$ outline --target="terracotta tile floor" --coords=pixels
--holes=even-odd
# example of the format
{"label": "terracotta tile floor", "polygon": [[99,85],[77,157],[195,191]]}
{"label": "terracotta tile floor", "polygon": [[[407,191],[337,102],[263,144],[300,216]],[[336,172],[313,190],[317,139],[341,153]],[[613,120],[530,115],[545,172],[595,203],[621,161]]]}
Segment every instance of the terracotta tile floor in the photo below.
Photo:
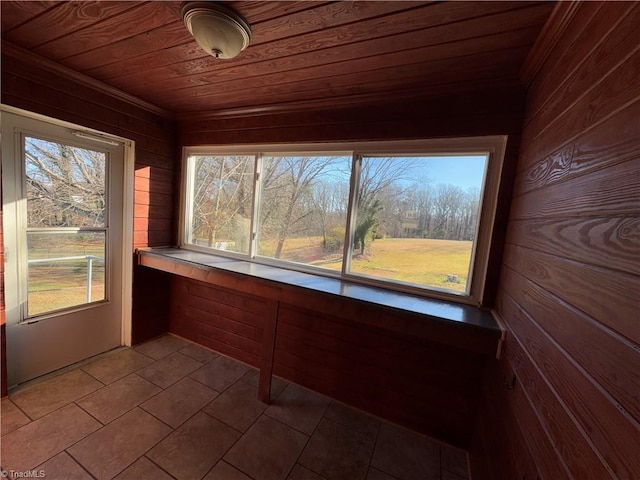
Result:
{"label": "terracotta tile floor", "polygon": [[272,406],[257,401],[257,370],[171,335],[167,335],[132,349],[119,349],[48,378],[37,380],[14,391],[1,405],[2,427],[1,465],[6,471],[45,473],[45,480],[117,479],[146,480],[467,480],[467,456],[465,452],[447,446],[424,436],[370,416],[296,385],[274,378]]}

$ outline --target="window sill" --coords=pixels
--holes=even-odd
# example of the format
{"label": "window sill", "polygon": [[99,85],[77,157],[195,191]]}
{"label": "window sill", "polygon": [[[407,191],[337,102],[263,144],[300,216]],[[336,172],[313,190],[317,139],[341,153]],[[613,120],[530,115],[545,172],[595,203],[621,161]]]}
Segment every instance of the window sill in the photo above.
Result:
{"label": "window sill", "polygon": [[177,248],[138,249],[138,261],[140,265],[198,280],[276,301],[290,304],[369,325],[412,337],[443,344],[485,355],[496,355],[503,332],[490,312],[473,306],[422,297],[310,274],[204,253]]}

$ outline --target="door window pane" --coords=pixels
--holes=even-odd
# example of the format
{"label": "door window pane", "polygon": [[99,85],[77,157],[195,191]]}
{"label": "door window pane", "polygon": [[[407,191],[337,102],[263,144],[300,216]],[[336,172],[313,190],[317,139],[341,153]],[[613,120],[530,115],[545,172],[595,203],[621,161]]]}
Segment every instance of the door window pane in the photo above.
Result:
{"label": "door window pane", "polygon": [[319,155],[311,156],[293,155],[289,156],[264,156],[262,164],[262,189],[259,205],[257,255],[315,266],[316,267],[341,271],[348,204],[351,157]]}
{"label": "door window pane", "polygon": [[29,317],[94,302],[106,300],[105,283],[105,257],[106,237],[105,232],[83,232],[69,233],[39,231],[27,233],[28,257],[28,288],[27,301]]}
{"label": "door window pane", "polygon": [[191,244],[223,250],[248,254],[250,246],[253,186],[254,182],[254,156],[190,156],[188,160],[191,170],[192,179],[191,200],[192,215],[190,221]]}
{"label": "door window pane", "polygon": [[437,289],[455,293],[467,293],[475,240],[477,236],[479,209],[487,159],[487,155],[448,157],[418,156],[404,157],[366,157],[362,159],[353,226],[353,250],[349,273]]}
{"label": "door window pane", "polygon": [[26,136],[25,141],[25,162],[27,205],[27,227],[43,228],[52,227],[106,227],[106,165],[107,157],[105,153]]}

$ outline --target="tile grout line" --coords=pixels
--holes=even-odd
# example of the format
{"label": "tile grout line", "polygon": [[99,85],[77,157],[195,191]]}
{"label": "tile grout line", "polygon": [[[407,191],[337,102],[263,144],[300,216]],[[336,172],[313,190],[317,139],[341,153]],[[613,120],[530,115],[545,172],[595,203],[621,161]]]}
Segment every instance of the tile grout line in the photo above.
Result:
{"label": "tile grout line", "polygon": [[[244,431],[238,429],[204,410],[221,397],[240,382],[255,388],[251,381],[253,377],[247,376],[260,372],[257,368],[203,347],[217,356],[207,361],[202,361],[182,352],[190,345],[185,345],[160,358],[155,359],[132,348],[132,350],[150,360],[149,364],[132,371],[109,383],[105,383],[83,369],[92,363],[80,364],[72,370],[59,374],[60,376],[78,370],[97,382],[100,386],[95,390],[75,399],[48,413],[36,419],[32,419],[25,411],[9,398],[8,399],[30,422],[8,433],[6,438],[11,434],[41,419],[58,413],[63,409],[72,405],[79,409],[97,422],[98,428],[40,463],[41,465],[51,460],[62,453],[66,454],[94,479],[94,475],[68,451],[76,445],[95,433],[100,431],[115,421],[138,409],[169,428],[169,432],[112,477],[116,477],[144,458],[172,478],[177,478],[147,456],[150,452],[201,412],[239,434],[238,438],[225,450],[211,468],[204,475],[203,479],[222,462],[250,478],[256,480],[253,476],[231,463],[225,460],[225,456],[240,442],[254,425],[262,419],[268,419],[307,437],[299,453],[286,473],[284,478],[289,477],[298,464],[324,479],[323,475],[299,463],[313,436],[317,434],[320,424],[325,420],[332,422],[349,432],[363,437],[369,437],[366,433],[357,430],[358,423],[353,428],[348,425],[348,419],[340,417],[343,421],[331,419],[327,415],[333,405],[340,405],[353,410],[359,414],[377,420],[376,433],[370,436],[374,442],[366,464],[365,477],[373,470],[383,472],[391,478],[397,478],[384,471],[372,466],[382,429],[385,423],[392,425],[398,425],[358,409],[296,383],[281,379],[287,384],[278,395],[272,395],[272,400],[277,400],[293,385],[327,400],[318,421],[313,428],[311,433],[307,433],[272,416],[267,413],[271,402],[266,406]],[[105,423],[101,421],[90,412],[81,406],[80,402],[92,395],[126,378],[134,374],[139,379],[145,381],[159,389],[157,393],[129,408],[123,413]],[[185,379],[192,380],[218,394],[217,396],[198,409],[176,427],[171,426],[151,412],[142,407],[143,404],[157,397]],[[182,376],[176,381],[165,387],[159,385],[141,376],[139,372],[177,353],[200,364],[195,370]],[[200,369],[216,361],[220,357],[226,358],[241,365],[246,366],[247,370],[221,391],[220,391],[190,376]],[[444,467],[443,462],[444,448],[445,444],[419,432],[414,432],[434,441],[437,445],[438,451],[438,478],[442,480],[444,473],[457,474]],[[466,469],[469,465],[468,451],[464,450],[466,454]],[[55,379],[55,375],[41,383]],[[190,342],[194,345],[200,345]]]}
{"label": "tile grout line", "polygon": [[[232,450],[234,447],[244,436],[258,421],[261,417],[265,415],[266,409],[252,422],[245,432],[241,432],[225,422],[203,411],[209,404],[208,404],[200,410],[203,413],[218,421],[231,428],[241,434],[238,438],[224,453],[221,457],[207,472],[203,478],[207,476],[216,466],[219,462],[224,461],[224,458],[228,452]],[[246,472],[235,465],[227,462],[230,465],[235,469],[239,471],[254,480],[256,480],[255,478]],[[245,373],[235,382],[222,392],[220,393],[220,397],[221,396],[234,385],[243,379],[246,374]],[[215,401],[218,397],[215,398],[211,403]],[[252,385],[247,382],[243,382]]]}
{"label": "tile grout line", "polygon": [[[71,446],[61,452],[61,453],[65,453],[78,465],[93,479],[96,480],[96,477],[81,463],[69,452],[68,453],[67,449],[72,447]],[[48,461],[51,459],[47,460]]]}
{"label": "tile grout line", "polygon": [[439,469],[438,467],[439,472],[439,476],[440,480],[442,480],[443,471],[442,462],[442,446],[439,442],[438,444],[438,457]]}
{"label": "tile grout line", "polygon": [[[299,463],[300,457],[302,456],[313,436],[317,430],[320,424],[325,417],[327,411],[331,403],[331,399],[324,409],[320,418],[318,422],[315,426],[312,433],[308,435],[308,438],[305,444],[290,470],[287,473],[287,478],[291,473],[296,464],[300,464],[302,467],[307,468],[311,471],[319,476],[324,479],[325,477],[312,469],[305,466]],[[322,395],[312,390],[306,389],[318,395]],[[294,428],[296,431],[300,431],[291,426],[289,428]],[[305,387],[300,386],[304,389]],[[277,419],[273,419],[277,421]],[[302,433],[307,434],[303,432]]]}
{"label": "tile grout line", "polygon": [[380,432],[380,431],[382,427],[382,422],[378,421],[373,447],[371,453],[367,467],[367,471],[366,474],[368,477],[368,474],[372,467],[373,458],[374,458]]}
{"label": "tile grout line", "polygon": [[[164,392],[173,385],[187,378],[192,380],[201,385],[210,389],[218,394],[216,397],[198,410],[186,420],[177,427],[175,428],[169,425],[172,430],[173,431],[149,449],[142,455],[162,470],[169,474],[172,478],[176,478],[147,456],[150,451],[199,413],[203,413],[214,420],[221,423],[236,432],[240,435],[236,441],[228,448],[220,458],[205,474],[203,478],[220,462],[224,460],[224,457],[243,436],[247,432],[241,432],[234,427],[204,411],[205,408],[230,389],[235,384],[242,380],[246,373],[242,375],[235,381],[221,392],[208,385],[201,382],[191,376],[196,370],[186,375],[170,386],[163,389],[159,392],[153,398]],[[220,357],[218,356],[203,364],[200,368],[211,363]],[[140,406],[141,409],[156,418],[163,423],[167,423],[156,417],[153,413],[149,412]],[[249,428],[258,420],[256,419]],[[237,468],[231,464],[230,465],[237,469]],[[184,354],[186,356],[190,355]]]}
{"label": "tile grout line", "polygon": [[[34,420],[17,404],[13,401],[11,400],[9,396],[5,398],[14,405],[14,407],[18,409],[29,421],[28,423],[9,432],[6,434],[12,433],[20,428],[29,424],[36,420]],[[4,434],[0,434],[0,438],[4,436]]]}
{"label": "tile grout line", "polygon": [[[155,445],[142,455],[134,462],[126,468],[123,472],[125,471],[142,458],[144,457],[146,459],[151,463],[157,467],[166,474],[173,479],[177,478],[175,477],[166,470],[160,465],[159,465],[146,455],[153,448],[159,444],[162,440]],[[172,434],[168,434],[166,438]]]}
{"label": "tile grout line", "polygon": [[[67,446],[64,450],[55,454],[47,459],[42,463],[49,461],[58,455],[63,452],[67,453],[75,462],[83,468],[83,470],[87,471],[91,477],[95,479],[96,477],[91,474],[87,469],[80,461],[79,459],[75,458],[69,450],[76,445],[95,433],[98,432],[115,421],[119,419],[125,415],[131,412],[137,408],[139,408],[144,412],[152,416],[159,421],[165,425],[172,429],[172,433],[175,429],[158,418],[154,415],[142,408],[139,404],[134,406],[125,412],[113,419],[109,422],[105,424],[103,423],[90,412],[77,403],[78,402],[87,397],[131,375],[135,375],[145,380],[159,388],[161,388],[161,391],[157,393],[159,394],[166,390],[150,381],[140,376],[136,373],[159,360],[157,360],[150,357],[141,352],[136,352],[143,355],[152,360],[152,363],[146,366],[140,368],[119,378],[108,384],[106,384],[89,373],[85,371],[82,367],[89,365],[93,362],[82,365],[79,365],[73,369],[70,369],[69,372],[79,370],[86,374],[103,385],[99,388],[87,394],[68,403],[40,418],[43,418],[53,413],[57,413],[62,409],[73,404],[83,412],[84,412],[92,418],[96,420],[100,426],[99,428],[94,431],[89,433],[80,439],[75,442],[71,445]],[[136,459],[132,464],[128,465],[121,471],[116,474],[116,476],[118,475],[128,468],[140,458],[147,454],[145,453]],[[148,451],[157,445],[152,446]],[[157,443],[160,443],[165,437]],[[105,356],[101,358],[108,358]]]}

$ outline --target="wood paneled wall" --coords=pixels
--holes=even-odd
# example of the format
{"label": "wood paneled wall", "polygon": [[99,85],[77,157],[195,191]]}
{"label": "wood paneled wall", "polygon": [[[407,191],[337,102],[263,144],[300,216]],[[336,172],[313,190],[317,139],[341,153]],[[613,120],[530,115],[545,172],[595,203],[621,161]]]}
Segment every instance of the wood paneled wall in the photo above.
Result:
{"label": "wood paneled wall", "polygon": [[[279,312],[274,361],[274,373],[356,407],[463,448],[468,448],[476,414],[485,356],[427,341],[421,341],[409,335],[394,334],[382,329],[363,325],[357,321],[322,315],[307,309],[281,304]],[[393,317],[389,315],[388,322],[394,322]]]}
{"label": "wood paneled wall", "polygon": [[[531,81],[496,308],[508,330],[503,357],[486,371],[482,406],[471,455],[474,479],[573,479],[640,478],[640,151],[640,4],[618,2],[582,3],[577,7],[552,46]],[[515,387],[509,391],[504,384],[516,375]]]}
{"label": "wood paneled wall", "polygon": [[218,288],[206,283],[178,276],[172,276],[172,293],[170,331],[176,334],[194,341],[257,368],[261,367],[262,343],[264,328],[264,318],[268,313],[267,299],[228,289]]}
{"label": "wood paneled wall", "polygon": [[524,89],[484,90],[430,98],[417,98],[413,101],[371,104],[358,107],[329,109],[325,107],[314,109],[312,104],[302,105],[297,109],[246,112],[241,109],[188,115],[178,119],[178,143],[183,146],[204,145],[225,145],[281,143],[366,141],[498,135],[508,135],[496,220],[492,237],[486,286],[482,301],[483,306],[493,306],[499,274],[513,180],[518,152],[525,100]]}
{"label": "wood paneled wall", "polygon": [[[365,305],[356,306],[341,298],[323,299],[342,313],[340,317],[323,312],[327,307],[313,310],[298,305],[309,305],[309,294],[283,285],[278,286],[292,303],[278,301],[180,276],[173,276],[170,331],[256,367],[261,367],[267,318],[277,318],[274,364],[275,374],[359,408],[462,447],[468,447],[471,437],[486,355],[378,327],[370,325],[373,307]],[[391,325],[409,319],[383,311],[381,317]],[[241,280],[245,287],[254,283],[256,295],[261,291],[261,283],[246,277]],[[345,315],[344,311],[359,312],[355,315]],[[318,296],[312,296],[314,304],[319,302]]]}
{"label": "wood paneled wall", "polygon": [[[2,47],[2,103],[127,138],[135,141],[135,192],[134,247],[171,245],[174,241],[174,185],[177,151],[175,144],[175,124],[168,114],[102,87],[99,83],[56,65],[28,52],[3,42]],[[133,339],[137,342],[166,331],[168,327],[168,315],[169,279],[160,272],[139,272],[137,267],[134,276],[134,300]]]}
{"label": "wood paneled wall", "polygon": [[289,107],[281,111],[274,109],[253,111],[233,110],[187,115],[178,119],[179,143],[183,145],[224,145],[311,142],[365,141],[485,135],[519,134],[523,118],[525,97],[523,88],[510,89],[469,91],[453,95],[363,105],[359,107],[329,108],[325,106],[315,109],[313,103],[304,103],[298,108]]}
{"label": "wood paneled wall", "polygon": [[[468,447],[475,417],[484,357],[466,351],[387,332],[361,323],[280,304],[273,373],[360,408],[463,447]],[[292,110],[285,112],[221,112],[185,117],[179,120],[179,142],[184,145],[208,145],[382,140],[503,134],[511,135],[508,142],[503,197],[510,199],[511,172],[515,165],[524,110],[523,90],[480,92],[401,103],[370,105],[357,108]],[[222,294],[214,288],[189,279],[175,278],[173,282],[171,331],[204,344],[253,365],[258,365],[265,307],[229,291]],[[494,233],[493,266],[499,267],[508,210],[503,204],[503,223],[498,222]],[[484,303],[491,304],[496,289],[488,288]],[[499,268],[494,268],[490,274],[490,285],[496,285]]]}

